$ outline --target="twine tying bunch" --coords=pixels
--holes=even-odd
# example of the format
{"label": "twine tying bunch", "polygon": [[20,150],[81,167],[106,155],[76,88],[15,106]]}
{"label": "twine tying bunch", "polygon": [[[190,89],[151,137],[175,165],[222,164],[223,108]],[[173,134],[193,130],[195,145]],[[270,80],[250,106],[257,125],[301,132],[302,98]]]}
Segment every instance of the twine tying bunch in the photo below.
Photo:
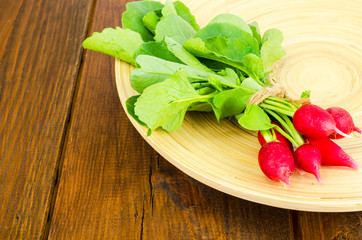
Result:
{"label": "twine tying bunch", "polygon": [[310,99],[308,98],[294,99],[288,96],[285,89],[274,77],[270,75],[269,79],[270,81],[271,87],[267,87],[262,89],[257,92],[250,98],[248,103],[257,105],[259,104],[269,97],[274,96],[274,97],[285,98],[294,103],[300,105],[311,103]]}

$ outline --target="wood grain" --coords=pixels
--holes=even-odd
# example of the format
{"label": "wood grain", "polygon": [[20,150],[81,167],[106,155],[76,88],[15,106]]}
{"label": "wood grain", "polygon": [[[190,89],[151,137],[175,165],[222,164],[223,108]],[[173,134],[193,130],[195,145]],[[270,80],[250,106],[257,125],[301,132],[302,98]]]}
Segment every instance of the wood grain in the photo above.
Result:
{"label": "wood grain", "polygon": [[92,2],[87,0],[73,1],[59,1],[41,0],[39,1],[1,1],[0,22],[2,29],[0,33],[1,40],[0,49],[0,111],[1,115],[0,132],[0,233],[1,239],[38,239],[42,237],[47,221],[49,206],[56,177],[56,173],[61,147],[71,103],[82,51],[80,45],[85,36]]}
{"label": "wood grain", "polygon": [[22,5],[22,1],[14,1],[0,0],[1,11],[0,18],[0,23],[2,24],[0,30],[0,39],[2,40],[0,43],[0,60],[2,56],[5,49],[6,44],[12,28],[14,26],[14,22],[15,20],[21,5]]}
{"label": "wood grain", "polygon": [[[86,51],[82,73],[71,117],[70,126],[64,151],[64,162],[49,233],[49,239],[140,239],[145,200],[148,196],[149,182],[148,178],[149,168],[149,161],[158,157],[135,131],[122,111],[115,86],[113,58],[90,51]],[[121,14],[125,9],[126,1],[112,0],[98,0],[96,5],[90,34],[106,27],[114,27],[121,25]]]}
{"label": "wood grain", "polygon": [[[71,117],[71,121],[64,154],[64,159],[55,206],[52,217],[49,235],[49,239],[205,239],[233,239],[237,238],[266,239],[280,239],[286,236],[292,238],[293,232],[289,211],[268,207],[238,199],[209,188],[188,177],[158,155],[142,138],[134,128],[123,111],[116,90],[114,72],[114,59],[98,53],[87,51],[84,62],[84,66]],[[99,1],[96,7],[91,32],[101,30],[106,27],[113,27],[120,24],[120,14],[124,9],[124,1]]]}
{"label": "wood grain", "polygon": [[148,204],[144,215],[143,232],[144,239],[257,239],[293,239],[294,235],[290,211],[261,205],[230,196],[200,183],[181,172],[162,158],[157,162],[151,163],[150,174],[150,192]]}
{"label": "wood grain", "polygon": [[297,239],[318,239],[347,240],[357,240],[362,239],[362,213],[360,212],[339,214],[337,213],[321,213],[299,212],[297,220],[298,224],[297,231],[296,235]]}

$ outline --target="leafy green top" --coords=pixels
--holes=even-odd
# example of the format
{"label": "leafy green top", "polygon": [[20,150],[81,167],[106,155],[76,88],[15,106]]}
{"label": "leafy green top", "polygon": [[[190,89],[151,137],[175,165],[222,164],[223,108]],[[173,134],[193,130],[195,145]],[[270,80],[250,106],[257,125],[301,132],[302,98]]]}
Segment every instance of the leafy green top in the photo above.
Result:
{"label": "leafy green top", "polygon": [[268,129],[273,127],[267,113],[260,106],[248,104],[250,97],[256,92],[269,86],[268,76],[270,67],[286,53],[281,45],[283,38],[282,33],[276,29],[269,29],[261,36],[257,22],[248,24],[240,17],[230,14],[221,14],[215,17],[204,27],[200,28],[190,10],[180,1],[172,2],[168,0],[164,4],[154,1],[135,1],[127,4],[127,10],[123,13],[122,22],[123,28],[117,27],[115,29],[107,28],[100,33],[95,33],[84,41],[83,47],[110,55],[136,66],[130,77],[131,86],[141,95],[134,96],[127,100],[126,106],[129,113],[137,122],[148,127],[150,132],[160,127],[171,132],[179,128],[187,111],[212,111],[218,120],[227,117],[236,117],[241,126],[251,130]]}

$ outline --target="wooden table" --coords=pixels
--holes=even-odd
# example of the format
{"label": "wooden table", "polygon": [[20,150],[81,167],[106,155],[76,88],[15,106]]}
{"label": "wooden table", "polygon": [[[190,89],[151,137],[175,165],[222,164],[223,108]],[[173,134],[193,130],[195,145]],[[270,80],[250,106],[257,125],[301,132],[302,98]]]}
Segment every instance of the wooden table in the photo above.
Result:
{"label": "wooden table", "polygon": [[227,195],[210,188],[192,179],[171,165],[151,148],[140,136],[131,124],[122,108],[116,91],[113,58],[97,53],[83,50],[81,43],[89,35],[106,27],[114,27],[121,24],[121,14],[125,9],[126,0],[68,0],[64,1],[46,0],[0,0],[0,114],[0,239],[228,239],[362,239],[362,213],[315,213],[286,210],[257,204]]}

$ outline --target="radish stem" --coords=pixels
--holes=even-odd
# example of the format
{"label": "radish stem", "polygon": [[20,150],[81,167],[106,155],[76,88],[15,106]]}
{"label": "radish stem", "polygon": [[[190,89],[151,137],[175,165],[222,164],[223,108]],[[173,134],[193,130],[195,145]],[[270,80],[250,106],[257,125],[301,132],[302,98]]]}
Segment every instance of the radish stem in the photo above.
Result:
{"label": "radish stem", "polygon": [[300,143],[300,145],[304,144],[304,141],[300,133],[295,129],[293,124],[291,120],[289,119],[290,118],[284,115],[281,115],[281,116],[288,125],[290,128],[292,132],[292,134],[295,138],[298,143]]}
{"label": "radish stem", "polygon": [[279,108],[268,104],[262,103],[260,103],[259,106],[263,108],[271,110],[287,115],[291,117],[293,117],[294,113],[294,111],[289,111],[282,109]]}
{"label": "radish stem", "polygon": [[282,103],[266,99],[263,102],[266,104],[272,105],[276,107],[280,107],[282,109],[289,111],[293,111],[293,109],[289,108],[291,107]]}
{"label": "radish stem", "polygon": [[291,110],[295,112],[300,106],[297,105],[284,99],[283,99],[276,97],[273,96],[269,97],[265,100],[271,100],[277,102],[279,102],[291,108]]}
{"label": "radish stem", "polygon": [[276,131],[277,131],[283,136],[289,140],[293,145],[297,147],[298,146],[299,146],[297,142],[288,134],[282,129],[279,126],[275,125],[275,127],[274,127]]}
{"label": "radish stem", "polygon": [[276,140],[276,136],[274,130],[272,134],[270,131],[271,130],[260,130],[260,132],[267,143],[268,142],[274,141]]}
{"label": "radish stem", "polygon": [[[264,109],[267,113],[274,117],[282,126],[285,130],[289,136],[289,137],[293,139],[292,143],[295,147],[299,147],[299,146],[304,144],[304,140],[302,138],[299,133],[296,132],[293,125],[291,126],[280,116],[276,113],[268,109]],[[290,140],[289,138],[285,136],[288,140]],[[278,132],[279,132],[277,128],[275,128]],[[295,132],[292,130],[293,128],[295,131]],[[280,133],[282,134],[281,131]]]}

